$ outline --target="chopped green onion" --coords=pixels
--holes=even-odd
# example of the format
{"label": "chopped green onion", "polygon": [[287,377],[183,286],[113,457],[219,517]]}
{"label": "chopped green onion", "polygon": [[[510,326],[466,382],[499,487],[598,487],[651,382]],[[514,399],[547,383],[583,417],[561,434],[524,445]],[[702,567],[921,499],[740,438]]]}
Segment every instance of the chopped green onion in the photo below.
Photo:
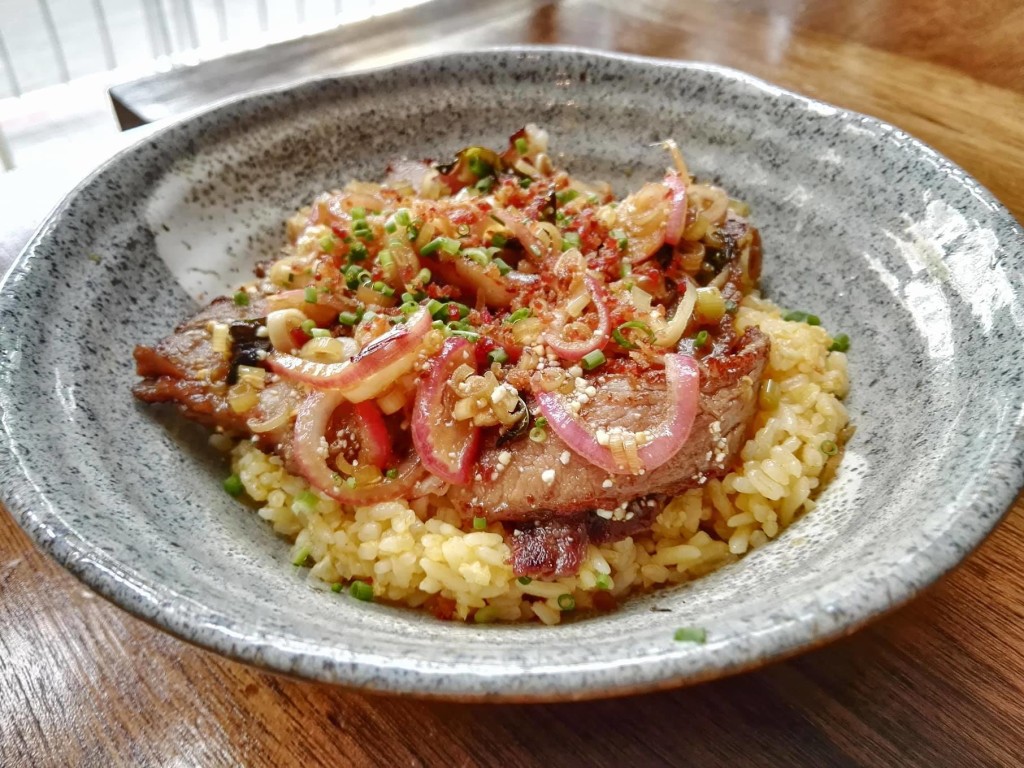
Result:
{"label": "chopped green onion", "polygon": [[384,226],[385,230],[388,234],[393,234],[397,229],[397,224],[392,216],[386,221]]}
{"label": "chopped green onion", "polygon": [[514,324],[531,316],[532,312],[529,308],[524,307],[517,310],[510,314],[505,320],[505,324]]}
{"label": "chopped green onion", "polygon": [[419,252],[423,255],[428,255],[432,254],[440,249],[445,253],[452,255],[458,252],[461,246],[459,241],[451,238],[443,237],[437,237],[432,240],[423,246]]}
{"label": "chopped green onion", "polygon": [[366,216],[366,212],[364,208],[360,207],[353,207],[350,212],[350,216],[351,216],[353,220],[364,220]]}
{"label": "chopped green onion", "polygon": [[844,352],[848,351],[850,344],[850,340],[847,334],[843,333],[834,337],[832,343],[829,348],[830,352],[835,351]]}
{"label": "chopped green onion", "polygon": [[298,494],[295,499],[297,503],[311,510],[316,508],[320,499],[316,494],[308,490],[305,490]]}
{"label": "chopped green onion", "polygon": [[674,635],[675,642],[691,642],[701,644],[706,643],[706,630],[699,627],[686,627],[677,629]]}
{"label": "chopped green onion", "polygon": [[520,137],[515,140],[514,144],[517,152],[521,155],[526,155],[529,150],[529,143],[524,137]]}
{"label": "chopped green onion", "polygon": [[369,602],[373,600],[373,590],[372,586],[364,581],[356,580],[351,583],[349,590],[350,595],[356,599]]}
{"label": "chopped green onion", "polygon": [[424,286],[430,283],[432,276],[431,271],[427,268],[422,268],[417,274],[415,280],[419,285]]}
{"label": "chopped green onion", "polygon": [[434,320],[432,323],[432,328],[436,330],[446,330],[446,326],[442,320]]}
{"label": "chopped green onion", "polygon": [[533,427],[529,433],[529,439],[536,443],[544,443],[547,439],[547,434],[546,430],[540,427]]}
{"label": "chopped green onion", "polygon": [[491,175],[495,172],[492,165],[486,161],[482,159],[479,155],[474,153],[469,156],[468,163],[469,170],[478,178],[480,178]]}
{"label": "chopped green onion", "polygon": [[481,266],[488,266],[491,262],[491,256],[482,248],[469,248],[462,251],[463,255]]}
{"label": "chopped green onion", "polygon": [[495,247],[501,248],[505,246],[507,242],[507,238],[503,233],[498,232],[493,234],[491,238],[491,245]]}
{"label": "chopped green onion", "polygon": [[317,291],[315,287],[311,286],[306,286],[304,293],[305,302],[314,304],[317,303]]}
{"label": "chopped green onion", "polygon": [[427,309],[431,316],[436,319],[440,319],[437,315],[444,310],[445,304],[435,299],[431,299],[427,304]]}
{"label": "chopped green onion", "polygon": [[398,209],[394,215],[394,219],[397,224],[406,228],[411,222],[411,215],[409,209]]}
{"label": "chopped green onion", "polygon": [[334,593],[340,593],[344,588],[344,584],[340,582],[336,582],[331,585],[331,591]]}
{"label": "chopped green onion", "polygon": [[480,340],[481,336],[479,333],[467,329],[457,328],[453,328],[449,326],[449,334],[464,338],[472,342],[476,342]]}
{"label": "chopped green onion", "polygon": [[367,248],[362,243],[355,243],[350,246],[347,261],[351,263],[364,261],[368,256]]}
{"label": "chopped green onion", "polygon": [[703,348],[709,341],[709,333],[705,330],[701,330],[696,336],[694,340],[694,348],[697,349]]}
{"label": "chopped green onion", "polygon": [[519,584],[524,585],[528,585],[532,582],[532,578],[528,576],[522,576],[517,579]]}
{"label": "chopped green onion", "polygon": [[612,582],[608,574],[598,573],[595,578],[597,588],[600,590],[610,590],[612,586]]}
{"label": "chopped green onion", "polygon": [[416,297],[410,292],[406,291],[401,294],[401,298],[403,303],[407,304],[414,303],[417,301]]}
{"label": "chopped green onion", "polygon": [[494,258],[492,263],[497,266],[500,275],[503,276],[507,275],[508,273],[512,271],[512,267],[506,262],[500,258]]}
{"label": "chopped green onion", "polygon": [[308,333],[311,337],[316,338],[324,338],[331,337],[332,335],[330,330],[322,328],[312,328]]}
{"label": "chopped green onion", "polygon": [[628,321],[618,326],[612,333],[614,340],[622,347],[628,349],[637,349],[638,345],[628,339],[625,335],[624,331],[636,329],[643,332],[647,337],[649,341],[653,341],[656,336],[652,329],[647,325],[640,321]]}
{"label": "chopped green onion", "polygon": [[292,561],[293,566],[303,566],[310,557],[310,549],[308,546],[304,546],[296,553]]}
{"label": "chopped green onion", "polygon": [[446,305],[446,309],[450,310],[453,307],[457,309],[459,314],[460,319],[467,318],[471,311],[467,305],[457,302],[451,301]]}
{"label": "chopped green onion", "polygon": [[838,446],[834,441],[826,440],[821,443],[820,449],[826,456],[835,456],[838,452]]}
{"label": "chopped green onion", "polygon": [[336,245],[336,238],[331,234],[326,234],[319,241],[320,249],[325,252],[332,252]]}
{"label": "chopped green onion", "polygon": [[388,297],[394,297],[395,289],[382,281],[375,281],[372,285],[372,289],[376,292]]}
{"label": "chopped green onion", "polygon": [[488,353],[488,358],[491,363],[503,364],[508,361],[509,357],[507,352],[501,348],[497,348]]}
{"label": "chopped green onion", "polygon": [[806,320],[808,316],[806,312],[798,311],[792,311],[787,313],[783,316],[783,320],[793,322],[802,322]]}
{"label": "chopped green onion", "polygon": [[609,231],[609,236],[615,239],[618,247],[620,251],[624,251],[628,246],[628,238],[625,232],[620,229]]}
{"label": "chopped green onion", "polygon": [[478,191],[486,193],[492,188],[495,182],[495,178],[492,176],[487,176],[476,183],[475,187]]}
{"label": "chopped green onion", "polygon": [[594,350],[584,355],[580,362],[584,370],[592,370],[603,364],[606,360],[605,356],[601,350]]}
{"label": "chopped green onion", "polygon": [[411,242],[416,240],[419,235],[419,227],[415,224],[411,224],[406,227],[407,235],[407,240]]}
{"label": "chopped green onion", "polygon": [[487,521],[485,517],[474,517],[472,522],[474,530],[485,530],[487,526]]}
{"label": "chopped green onion", "polygon": [[543,416],[537,416],[534,421],[535,425],[540,428],[546,428],[548,425],[548,420]]}
{"label": "chopped green onion", "polygon": [[378,252],[378,263],[385,268],[393,266],[395,262],[392,254],[389,250],[385,249]]}
{"label": "chopped green onion", "polygon": [[356,325],[358,323],[359,319],[356,313],[345,311],[339,313],[338,320],[340,324],[351,327]]}
{"label": "chopped green onion", "polygon": [[533,180],[529,177],[522,177],[519,182],[520,187],[525,189],[531,187]]}
{"label": "chopped green onion", "polygon": [[474,614],[474,622],[480,624],[488,624],[494,622],[498,617],[498,610],[496,606],[487,605],[476,610]]}
{"label": "chopped green onion", "polygon": [[397,479],[398,475],[398,471],[397,468],[390,468],[385,472],[385,476],[389,479]]}
{"label": "chopped green onion", "polygon": [[223,488],[230,496],[237,497],[242,493],[244,489],[241,479],[237,474],[232,474],[223,481]]}
{"label": "chopped green onion", "polygon": [[575,599],[571,594],[565,593],[566,594],[559,595],[557,599],[557,603],[561,611],[573,611],[577,605]]}
{"label": "chopped green onion", "polygon": [[306,319],[300,323],[300,330],[307,335],[312,335],[312,331],[316,326],[315,322],[310,319]]}
{"label": "chopped green onion", "polygon": [[809,314],[806,319],[806,324],[813,326],[820,326],[821,322],[820,318],[817,315]]}
{"label": "chopped green onion", "polygon": [[632,265],[628,262],[622,262],[620,266],[620,277],[625,278],[632,274]]}
{"label": "chopped green onion", "polygon": [[556,199],[559,204],[565,204],[572,201],[579,196],[579,192],[574,189],[565,189],[556,193]]}
{"label": "chopped green onion", "polygon": [[240,306],[248,306],[250,303],[250,299],[249,294],[244,291],[239,291],[235,293],[233,298],[235,305]]}
{"label": "chopped green onion", "polygon": [[562,243],[561,250],[566,251],[572,248],[581,248],[581,242],[579,234],[575,232],[567,232],[562,235]]}

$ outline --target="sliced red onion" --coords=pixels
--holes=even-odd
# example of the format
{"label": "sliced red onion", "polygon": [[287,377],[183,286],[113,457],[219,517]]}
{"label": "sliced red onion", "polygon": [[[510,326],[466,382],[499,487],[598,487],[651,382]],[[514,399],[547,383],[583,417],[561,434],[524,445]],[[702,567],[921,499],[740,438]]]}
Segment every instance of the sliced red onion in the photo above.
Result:
{"label": "sliced red onion", "polygon": [[298,409],[294,431],[293,458],[300,474],[315,488],[342,503],[354,506],[361,506],[388,501],[407,496],[423,472],[418,457],[413,453],[398,466],[398,477],[363,487],[350,487],[341,475],[328,466],[324,443],[327,426],[334,412],[346,399],[340,391],[318,392],[310,394]]}
{"label": "sliced red onion", "polygon": [[453,395],[449,392],[448,383],[452,374],[460,365],[467,364],[475,367],[475,356],[472,344],[463,338],[452,337],[447,339],[440,353],[434,358],[430,370],[419,383],[412,421],[412,438],[415,449],[427,471],[452,484],[465,484],[470,481],[474,464],[479,453],[481,428],[473,426],[471,421],[456,421],[450,408]]}
{"label": "sliced red onion", "polygon": [[293,289],[266,296],[268,312],[285,309],[296,309],[300,311],[307,317],[319,324],[325,324],[336,320],[339,313],[346,309],[346,305],[337,301],[328,294],[317,294],[317,302],[310,302],[306,300],[307,296],[305,289]]}
{"label": "sliced red onion", "polygon": [[[645,429],[650,440],[637,450],[644,471],[650,472],[669,461],[687,441],[698,409],[699,393],[699,371],[696,361],[690,356],[672,353],[665,355],[666,395],[669,400],[669,416],[662,424]],[[541,411],[555,433],[576,453],[593,464],[612,474],[630,474],[629,470],[619,465],[609,448],[600,444],[595,435],[570,413],[565,396],[556,393],[540,392],[536,396]]]}
{"label": "sliced red onion", "polygon": [[504,224],[530,255],[532,259],[540,259],[546,255],[547,248],[543,243],[532,231],[529,227],[526,219],[522,218],[520,214],[509,209],[497,208],[492,215]]}
{"label": "sliced red onion", "polygon": [[310,361],[288,354],[273,353],[266,360],[269,368],[285,378],[307,384],[318,389],[338,390],[351,402],[361,402],[376,396],[393,384],[395,380],[412,369],[422,340],[431,329],[431,317],[424,307],[413,315],[406,324],[397,326],[371,342],[352,359],[341,363],[322,363]]}
{"label": "sliced red onion", "polygon": [[673,246],[677,245],[685,229],[687,214],[687,187],[683,180],[675,173],[666,174],[665,182],[670,191],[670,204],[665,233],[665,243]]}
{"label": "sliced red onion", "polygon": [[545,343],[561,358],[570,361],[578,361],[592,351],[604,348],[608,341],[611,333],[610,313],[608,305],[608,296],[604,286],[592,277],[588,275],[583,279],[598,314],[598,324],[591,337],[578,341],[567,341],[561,337],[563,326],[546,330],[543,337]]}

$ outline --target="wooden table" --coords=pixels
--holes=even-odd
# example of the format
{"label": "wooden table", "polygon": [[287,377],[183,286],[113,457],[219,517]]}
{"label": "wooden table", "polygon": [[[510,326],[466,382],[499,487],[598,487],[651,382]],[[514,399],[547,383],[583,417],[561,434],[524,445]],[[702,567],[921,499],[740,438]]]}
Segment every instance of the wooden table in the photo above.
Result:
{"label": "wooden table", "polygon": [[[685,690],[624,700],[549,706],[469,706],[372,697],[274,676],[213,656],[156,631],[101,600],[38,552],[6,514],[0,514],[0,765],[288,765],[609,765],[1024,765],[1024,568],[1024,503],[1019,499],[1002,525],[962,567],[909,606],[841,643],[750,674]],[[700,59],[738,67],[789,88],[889,120],[943,151],[989,187],[1020,218],[1024,217],[1024,45],[1024,8],[1011,0],[830,3],[823,0],[633,0],[622,4],[576,1],[532,5],[497,3],[488,17],[476,4],[468,27],[449,1],[444,20],[422,15],[417,29],[390,30],[386,49],[364,43],[363,48],[391,58],[463,46],[509,42],[569,43],[675,58]],[[0,268],[27,235],[16,223],[39,219],[46,196],[55,194],[54,176],[27,171],[0,180]],[[331,55],[320,50],[322,68],[331,69]]]}

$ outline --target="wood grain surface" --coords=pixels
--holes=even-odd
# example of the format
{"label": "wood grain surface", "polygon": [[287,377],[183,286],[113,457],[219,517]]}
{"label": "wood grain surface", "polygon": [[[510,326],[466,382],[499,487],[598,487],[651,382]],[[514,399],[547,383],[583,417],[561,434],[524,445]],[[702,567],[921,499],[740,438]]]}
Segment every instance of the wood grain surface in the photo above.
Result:
{"label": "wood grain surface", "polygon": [[[274,676],[193,648],[136,620],[99,598],[38,552],[8,516],[0,511],[0,765],[320,765],[559,766],[563,765],[1024,766],[1024,502],[1018,499],[1002,526],[957,570],[901,611],[827,648],[738,677],[668,693],[584,704],[472,706],[373,697]],[[391,57],[497,42],[563,42],[669,57],[707,60],[740,68],[800,92],[881,117],[915,134],[958,162],[990,188],[1020,220],[1024,217],[1024,47],[1024,12],[1009,0],[831,3],[824,0],[632,0],[626,4],[581,1],[539,4],[483,22],[476,5],[473,29],[457,24],[386,52]],[[23,222],[3,222],[2,256],[25,231]]]}

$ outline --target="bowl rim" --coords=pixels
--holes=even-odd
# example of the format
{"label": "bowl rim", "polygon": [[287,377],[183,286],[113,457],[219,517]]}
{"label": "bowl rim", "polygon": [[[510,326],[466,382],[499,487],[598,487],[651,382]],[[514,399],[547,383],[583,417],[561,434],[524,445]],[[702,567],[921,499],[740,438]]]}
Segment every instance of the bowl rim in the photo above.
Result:
{"label": "bowl rim", "polygon": [[[814,604],[799,617],[774,631],[755,634],[732,660],[720,661],[710,652],[721,643],[701,647],[699,663],[694,664],[692,649],[597,668],[579,664],[517,676],[517,690],[512,694],[502,686],[510,675],[429,668],[354,650],[344,664],[320,665],[331,653],[315,654],[283,637],[240,632],[208,621],[197,631],[197,618],[173,607],[181,597],[167,586],[151,583],[67,526],[30,479],[8,427],[7,394],[0,378],[0,419],[4,448],[0,453],[0,494],[13,518],[39,547],[91,589],[130,614],[193,645],[268,671],[375,692],[467,701],[542,702],[590,699],[662,690],[731,675],[799,654],[848,634],[903,605],[962,562],[982,543],[1008,512],[1024,480],[1024,462],[1014,459],[1024,451],[1024,384],[1013,423],[1007,425],[1008,444],[998,459],[989,461],[975,494],[956,506],[962,518],[956,547],[937,538],[876,575],[869,590],[862,588],[854,607],[846,608],[851,592],[831,594],[828,605]],[[308,78],[227,98],[178,116],[114,154],[85,177],[50,211],[0,282],[0,310],[17,302],[15,285],[31,264],[37,248],[74,199],[98,178],[150,141],[156,142],[200,116],[212,115],[241,103],[314,86],[318,83],[357,79],[443,61],[501,55],[513,60],[555,56],[611,60],[630,68],[658,68],[698,72],[737,83],[768,99],[783,99],[804,109],[829,110],[829,116],[845,122],[854,121],[875,135],[891,137],[932,161],[938,171],[958,183],[1006,223],[1019,251],[1024,254],[1024,230],[1009,210],[968,173],[924,142],[882,120],[794,92],[735,69],[712,64],[618,53],[575,46],[515,45],[467,49],[412,58],[397,63]],[[652,673],[650,667],[664,663],[666,673]],[[647,667],[645,676],[628,674]]]}

